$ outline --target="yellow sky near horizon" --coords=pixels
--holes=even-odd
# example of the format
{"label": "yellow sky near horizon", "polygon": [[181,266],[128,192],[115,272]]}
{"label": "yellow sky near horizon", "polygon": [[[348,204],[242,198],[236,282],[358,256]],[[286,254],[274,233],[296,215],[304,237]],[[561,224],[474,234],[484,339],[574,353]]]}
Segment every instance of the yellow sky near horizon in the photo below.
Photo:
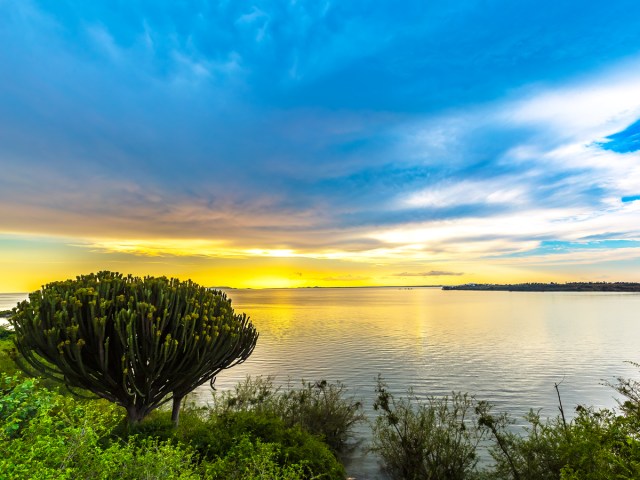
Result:
{"label": "yellow sky near horizon", "polygon": [[126,274],[176,277],[184,280],[189,279],[206,286],[225,286],[235,288],[284,288],[315,287],[453,285],[471,282],[486,283],[498,283],[586,281],[633,281],[622,270],[616,278],[604,278],[601,272],[591,266],[583,272],[576,268],[575,258],[569,268],[541,266],[523,259],[495,259],[471,252],[461,252],[459,259],[439,258],[437,254],[405,247],[380,251],[356,252],[351,255],[344,251],[305,252],[286,249],[236,249],[215,248],[215,244],[202,241],[185,240],[159,241],[116,241],[88,242],[78,239],[27,236],[11,237],[6,235],[0,238],[0,264],[2,271],[0,278],[0,292],[24,292],[36,290],[44,284],[102,270],[117,271]]}

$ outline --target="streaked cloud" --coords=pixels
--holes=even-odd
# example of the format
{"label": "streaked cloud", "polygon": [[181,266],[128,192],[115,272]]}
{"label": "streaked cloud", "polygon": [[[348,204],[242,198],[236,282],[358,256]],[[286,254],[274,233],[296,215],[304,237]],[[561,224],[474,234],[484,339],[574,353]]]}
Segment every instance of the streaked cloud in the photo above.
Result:
{"label": "streaked cloud", "polygon": [[372,278],[364,276],[359,276],[347,274],[348,275],[341,275],[326,277],[322,278],[323,281],[333,283],[338,282],[342,283],[345,282],[349,283],[354,282],[360,282],[370,280]]}

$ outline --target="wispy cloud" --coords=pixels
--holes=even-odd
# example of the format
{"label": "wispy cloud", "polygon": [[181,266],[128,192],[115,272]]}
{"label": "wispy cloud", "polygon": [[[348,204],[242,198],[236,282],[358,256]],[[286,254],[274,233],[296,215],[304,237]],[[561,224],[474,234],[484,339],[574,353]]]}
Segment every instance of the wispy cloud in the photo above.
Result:
{"label": "wispy cloud", "polygon": [[331,276],[322,278],[323,281],[330,282],[360,282],[371,279],[371,277],[351,275],[338,275],[336,276]]}
{"label": "wispy cloud", "polygon": [[442,276],[457,276],[464,275],[464,273],[460,272],[443,271],[435,270],[424,272],[408,272],[396,273],[392,276],[405,277],[421,277]]}

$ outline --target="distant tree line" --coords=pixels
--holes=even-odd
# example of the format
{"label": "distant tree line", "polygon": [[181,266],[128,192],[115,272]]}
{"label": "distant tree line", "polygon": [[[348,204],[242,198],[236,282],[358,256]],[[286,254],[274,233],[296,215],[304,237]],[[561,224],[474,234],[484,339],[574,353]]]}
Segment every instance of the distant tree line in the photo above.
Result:
{"label": "distant tree line", "polygon": [[465,290],[488,291],[511,291],[540,292],[640,292],[640,283],[630,282],[597,282],[541,283],[531,282],[533,283],[509,284],[482,284],[472,283],[454,286],[443,286],[442,290]]}

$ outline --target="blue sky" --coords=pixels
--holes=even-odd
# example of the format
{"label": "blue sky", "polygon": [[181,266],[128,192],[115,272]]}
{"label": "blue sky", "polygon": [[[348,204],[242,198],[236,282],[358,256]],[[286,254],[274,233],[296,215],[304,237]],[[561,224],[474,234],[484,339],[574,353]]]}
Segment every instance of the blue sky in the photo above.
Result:
{"label": "blue sky", "polygon": [[[32,284],[103,267],[193,277],[205,283],[245,286],[287,286],[549,280],[636,280],[640,256],[640,31],[631,19],[640,15],[638,2],[519,1],[399,2],[379,1],[46,2],[0,0],[0,245],[0,265],[7,274],[0,281],[0,290],[32,288]],[[259,268],[261,281],[249,278]],[[59,266],[42,269],[42,261]]]}

